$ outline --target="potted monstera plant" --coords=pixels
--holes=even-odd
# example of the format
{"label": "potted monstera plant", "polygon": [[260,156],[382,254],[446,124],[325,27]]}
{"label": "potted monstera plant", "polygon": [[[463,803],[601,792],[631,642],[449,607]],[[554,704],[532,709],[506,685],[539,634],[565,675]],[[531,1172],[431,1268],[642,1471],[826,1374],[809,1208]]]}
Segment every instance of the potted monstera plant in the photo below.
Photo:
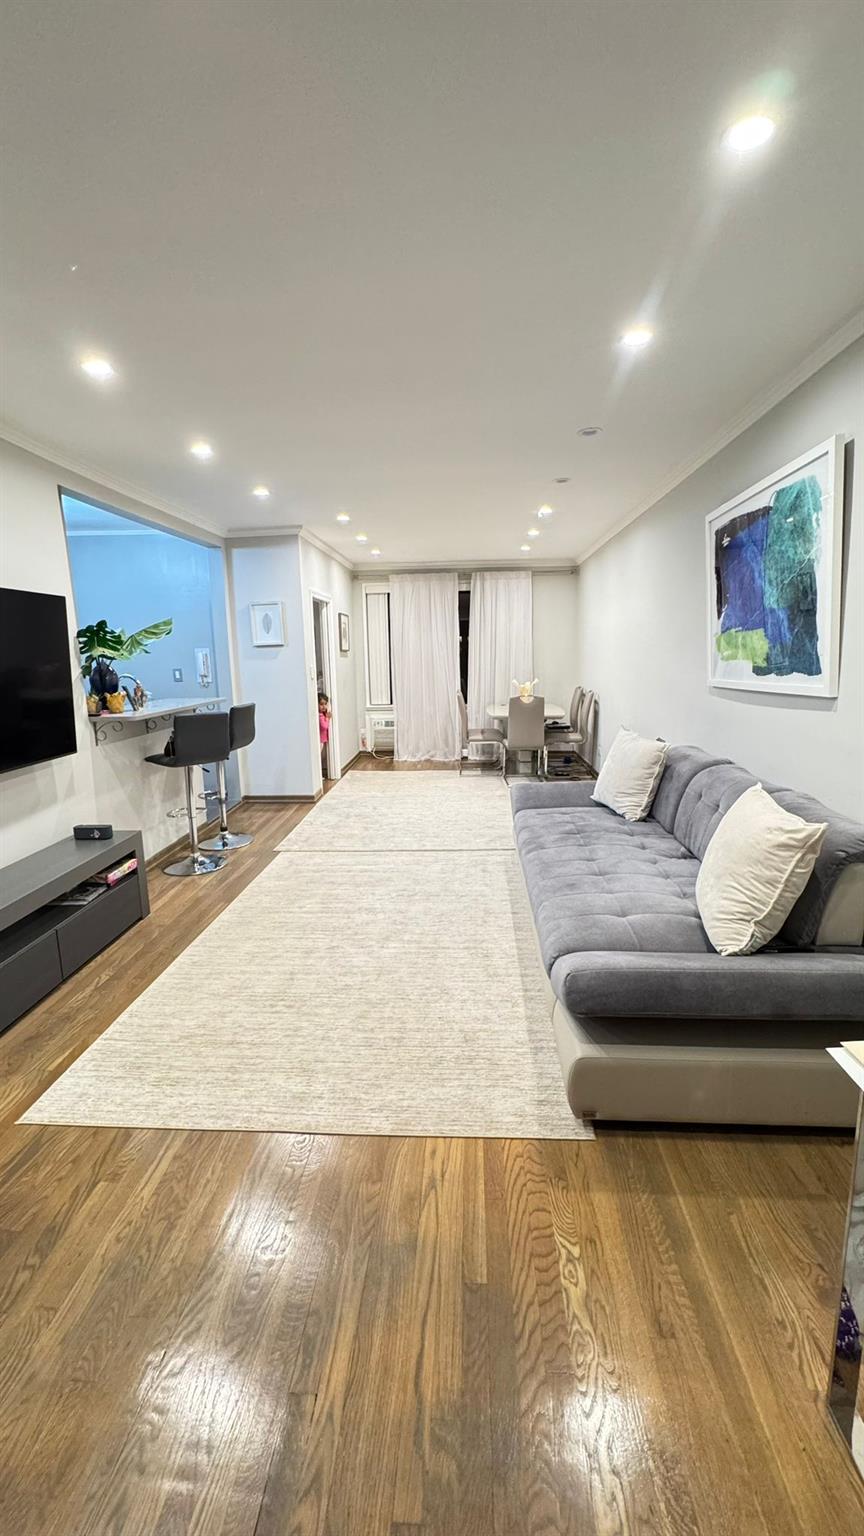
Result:
{"label": "potted monstera plant", "polygon": [[151,643],[170,634],[173,627],[173,619],[161,620],[130,635],[121,630],[111,629],[105,619],[100,619],[97,623],[78,629],[77,638],[82,665],[82,675],[89,683],[88,709],[94,714],[105,708],[113,713],[123,712],[127,695],[133,708],[141,708],[146,698],[141,684],[134,678],[135,688],[133,693],[120,689],[120,676],[115,663],[127,661],[139,654],[149,653]]}

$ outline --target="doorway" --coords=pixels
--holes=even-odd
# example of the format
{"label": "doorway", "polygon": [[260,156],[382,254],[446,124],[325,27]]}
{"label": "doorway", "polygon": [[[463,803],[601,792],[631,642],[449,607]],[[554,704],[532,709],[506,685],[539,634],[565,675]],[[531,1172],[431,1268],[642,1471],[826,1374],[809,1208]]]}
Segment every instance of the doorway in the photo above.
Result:
{"label": "doorway", "polygon": [[[331,600],[322,594],[312,593],[312,611],[315,681],[317,698],[326,697],[329,713],[326,741],[320,741],[322,783],[337,779],[339,774],[336,722],[336,708],[334,694],[334,670],[332,650]],[[321,710],[316,707],[316,724],[320,725]]]}

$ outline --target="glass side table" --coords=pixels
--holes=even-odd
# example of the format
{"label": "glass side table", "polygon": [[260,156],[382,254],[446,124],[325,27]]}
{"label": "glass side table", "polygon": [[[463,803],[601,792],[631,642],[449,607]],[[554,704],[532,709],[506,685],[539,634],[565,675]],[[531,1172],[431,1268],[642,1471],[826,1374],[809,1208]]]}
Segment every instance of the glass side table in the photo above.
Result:
{"label": "glass side table", "polygon": [[828,1052],[858,1086],[860,1093],[851,1190],[843,1250],[842,1271],[835,1346],[828,1392],[828,1404],[835,1422],[848,1445],[859,1472],[864,1476],[864,1370],[862,1366],[862,1343],[864,1339],[864,1042],[833,1048]]}

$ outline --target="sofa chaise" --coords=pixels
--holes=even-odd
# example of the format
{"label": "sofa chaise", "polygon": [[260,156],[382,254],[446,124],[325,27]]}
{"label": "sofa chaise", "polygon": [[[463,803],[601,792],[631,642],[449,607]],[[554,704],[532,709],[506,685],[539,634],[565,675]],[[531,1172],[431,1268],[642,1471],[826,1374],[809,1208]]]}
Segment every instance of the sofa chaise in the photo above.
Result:
{"label": "sofa chaise", "polygon": [[648,819],[630,823],[592,800],[593,782],[515,784],[511,790],[515,835],[543,963],[554,995],[553,1025],[570,1105],[576,1115],[603,1120],[676,1121],[835,1127],[854,1125],[858,1091],[826,1053],[826,1047],[860,1035],[864,1012],[864,828],[805,795],[766,783],[765,787],[783,808],[810,821],[828,822],[828,831],[811,878],[775,942],[752,955],[727,957],[715,952],[700,921],[694,890],[700,863],[719,820],[743,791],[758,781],[747,770],[692,746],[671,747]]}

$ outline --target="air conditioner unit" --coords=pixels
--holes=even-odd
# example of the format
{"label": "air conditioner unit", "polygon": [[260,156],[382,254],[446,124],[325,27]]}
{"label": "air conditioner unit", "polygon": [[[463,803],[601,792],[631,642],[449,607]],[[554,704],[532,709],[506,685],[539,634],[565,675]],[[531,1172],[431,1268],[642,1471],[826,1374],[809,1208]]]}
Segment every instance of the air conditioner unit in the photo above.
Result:
{"label": "air conditioner unit", "polygon": [[392,711],[376,712],[367,714],[367,728],[366,733],[368,748],[373,756],[377,756],[384,752],[393,754],[395,747],[395,715]]}

